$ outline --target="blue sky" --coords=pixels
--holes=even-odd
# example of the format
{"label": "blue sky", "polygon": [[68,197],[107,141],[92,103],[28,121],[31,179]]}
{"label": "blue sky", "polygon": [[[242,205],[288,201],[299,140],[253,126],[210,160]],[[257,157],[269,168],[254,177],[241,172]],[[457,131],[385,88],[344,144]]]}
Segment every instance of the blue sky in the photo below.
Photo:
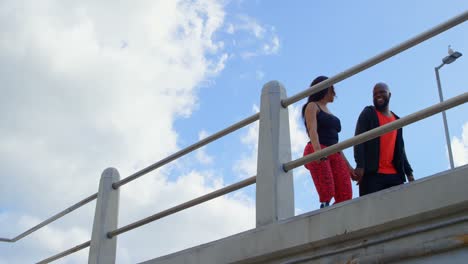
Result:
{"label": "blue sky", "polygon": [[[467,10],[466,1],[302,1],[185,0],[173,1],[82,1],[78,2],[18,0],[5,0],[0,3],[0,91],[0,175],[3,180],[0,190],[0,236],[11,238],[63,209],[96,192],[100,172],[109,165],[118,168],[123,178],[199,140],[253,114],[258,110],[262,86],[270,80],[280,80],[290,97],[304,90],[317,75],[333,76]],[[434,69],[447,54],[448,44],[465,55],[440,70],[445,99],[467,92],[468,44],[468,28],[466,22],[367,70],[335,85],[338,98],[329,108],[342,122],[341,140],[353,137],[356,119],[363,107],[372,103],[371,93],[374,83],[387,82],[392,90],[391,109],[402,117],[437,103],[438,97]],[[122,187],[119,226],[124,225],[255,174],[257,126],[251,125],[227,136],[167,166]],[[247,230],[255,226],[255,186],[252,186],[120,236],[117,263],[134,263]],[[0,263],[28,263],[45,258],[88,240],[90,236],[95,205],[91,204],[14,244],[0,244]],[[404,128],[406,149],[417,180],[449,168],[441,116],[437,115]],[[447,112],[451,138],[458,166],[468,162],[468,135],[467,104]],[[318,209],[317,195],[308,172],[302,167],[294,170],[296,214]],[[294,159],[300,157],[307,139],[298,112],[304,100],[290,107],[291,138]],[[66,258],[63,263],[81,263],[86,260],[86,250]],[[352,153],[349,148],[345,153],[353,165]],[[154,236],[166,239],[154,241]]]}
{"label": "blue sky", "polygon": [[[384,2],[358,1],[349,2],[319,1],[311,3],[305,1],[287,2],[244,1],[240,3],[233,1],[228,7],[228,16],[235,20],[238,13],[245,13],[266,27],[274,27],[274,32],[280,40],[280,47],[275,55],[259,56],[245,59],[237,55],[227,60],[226,67],[210,86],[200,88],[200,108],[189,118],[176,121],[176,128],[184,138],[197,139],[197,128],[215,132],[251,114],[252,105],[259,105],[261,86],[269,80],[278,80],[284,84],[290,97],[306,88],[314,77],[321,74],[333,76],[414,36],[466,10],[467,3],[449,4],[438,1]],[[340,134],[342,140],[353,136],[356,119],[364,106],[372,103],[371,92],[374,84],[381,81],[388,83],[392,89],[391,109],[402,117],[436,103],[439,99],[435,80],[434,69],[447,54],[448,45],[461,52],[468,46],[467,29],[463,24],[431,39],[376,66],[336,85],[338,98],[331,108],[341,119],[344,131]],[[408,155],[415,171],[415,177],[420,178],[447,169],[449,165],[441,116],[437,115],[404,129]],[[440,72],[445,99],[466,92],[467,82],[464,76],[468,63],[463,56],[453,64],[444,66]],[[232,159],[232,150],[242,151],[241,146],[227,139],[209,146],[208,153],[216,153],[218,166],[222,169],[230,166]],[[296,205],[304,211],[316,208],[316,197],[306,192],[316,192],[307,178],[296,182],[296,187],[305,186],[302,190],[296,189]],[[462,128],[466,121],[467,106],[463,105],[447,112],[451,136],[461,137]],[[243,47],[232,47],[232,54],[243,53]],[[351,150],[346,150],[347,158],[354,164]],[[221,39],[229,43],[229,36],[219,33]],[[297,104],[302,106],[303,100]]]}

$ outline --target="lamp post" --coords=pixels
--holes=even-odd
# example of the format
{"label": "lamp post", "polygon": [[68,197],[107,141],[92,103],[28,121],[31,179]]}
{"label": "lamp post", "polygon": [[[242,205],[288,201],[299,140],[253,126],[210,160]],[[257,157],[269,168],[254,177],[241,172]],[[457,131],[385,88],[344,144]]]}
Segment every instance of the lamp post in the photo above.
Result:
{"label": "lamp post", "polygon": [[[443,67],[445,64],[449,64],[453,62],[458,58],[462,56],[462,53],[458,52],[459,51],[453,52],[449,47],[449,55],[443,58],[442,60],[442,64],[436,67],[435,66],[435,71],[438,88],[440,102],[444,102],[439,73],[439,69]],[[448,149],[449,158],[451,169],[455,168],[454,167],[454,164],[452,150],[450,142],[449,129],[448,131],[447,119],[445,111],[442,111],[443,120],[444,124],[446,141]]]}

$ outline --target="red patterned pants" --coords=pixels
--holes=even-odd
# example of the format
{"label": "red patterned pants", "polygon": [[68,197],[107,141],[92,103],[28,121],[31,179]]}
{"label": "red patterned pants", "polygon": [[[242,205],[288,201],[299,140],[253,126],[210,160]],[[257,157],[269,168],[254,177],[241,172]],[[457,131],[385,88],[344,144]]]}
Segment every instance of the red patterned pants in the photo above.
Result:
{"label": "red patterned pants", "polygon": [[[336,153],[327,157],[328,159],[324,161],[315,161],[305,164],[305,166],[310,172],[319,196],[320,202],[329,202],[333,196],[335,199],[335,203],[337,203],[351,199],[352,197],[351,177],[348,166],[341,153]],[[314,152],[312,145],[309,142],[304,149],[304,156]],[[322,149],[327,146],[321,145]]]}

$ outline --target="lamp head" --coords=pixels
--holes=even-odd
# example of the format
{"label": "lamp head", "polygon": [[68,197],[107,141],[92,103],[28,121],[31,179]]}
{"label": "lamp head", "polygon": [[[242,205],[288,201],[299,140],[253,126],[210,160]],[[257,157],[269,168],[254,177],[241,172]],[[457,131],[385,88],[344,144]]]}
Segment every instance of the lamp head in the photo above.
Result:
{"label": "lamp head", "polygon": [[451,56],[455,58],[456,59],[462,56],[462,53],[461,53],[457,51],[456,51],[449,56]]}
{"label": "lamp head", "polygon": [[450,55],[443,58],[442,60],[444,64],[449,64],[453,62],[457,59],[462,56],[462,53],[461,53],[457,51],[454,52]]}

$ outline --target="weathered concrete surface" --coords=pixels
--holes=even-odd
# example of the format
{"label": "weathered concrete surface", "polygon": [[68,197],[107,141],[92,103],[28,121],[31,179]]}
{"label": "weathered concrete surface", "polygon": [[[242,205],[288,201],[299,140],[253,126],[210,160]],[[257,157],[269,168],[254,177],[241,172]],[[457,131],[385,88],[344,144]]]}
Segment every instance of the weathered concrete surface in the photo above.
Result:
{"label": "weathered concrete surface", "polygon": [[289,125],[289,119],[288,108],[281,107],[281,100],[287,98],[285,89],[282,84],[276,81],[271,81],[263,86],[261,98],[261,106],[259,124],[259,136],[257,166],[256,189],[256,227],[274,223],[281,219],[286,219],[294,216],[294,197],[293,176],[292,171],[286,172],[282,169],[282,164],[291,160],[291,147]]}
{"label": "weathered concrete surface", "polygon": [[92,236],[90,247],[90,251],[88,259],[88,264],[98,264],[115,263],[116,255],[117,236],[110,239],[107,236],[107,232],[116,229],[118,224],[119,200],[119,189],[115,190],[112,187],[112,183],[116,182],[120,180],[119,172],[114,168],[108,168],[102,173],[101,177],[95,211]]}
{"label": "weathered concrete surface", "polygon": [[216,241],[148,261],[143,263],[162,264],[185,263],[189,264],[240,263],[387,263],[424,263],[425,259],[430,258],[431,263],[468,263],[462,261],[468,254],[468,165],[441,173],[420,180],[320,210],[315,211],[235,235]]}

